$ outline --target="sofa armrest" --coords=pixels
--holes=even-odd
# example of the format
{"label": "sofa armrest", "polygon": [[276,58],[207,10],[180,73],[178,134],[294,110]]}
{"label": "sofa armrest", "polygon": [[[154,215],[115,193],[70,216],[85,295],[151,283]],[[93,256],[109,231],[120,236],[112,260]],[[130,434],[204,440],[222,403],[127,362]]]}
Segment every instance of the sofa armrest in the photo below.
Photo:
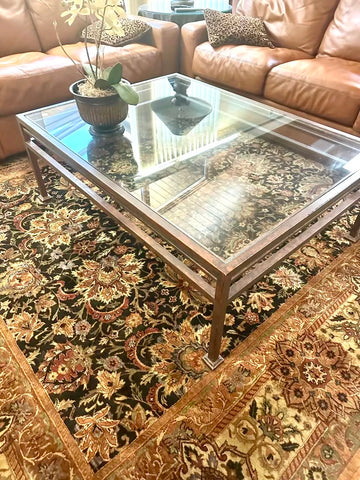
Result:
{"label": "sofa armrest", "polygon": [[186,24],[182,27],[181,32],[181,67],[180,72],[191,77],[195,76],[194,75],[192,69],[193,58],[196,47],[202,43],[208,40],[207,30],[205,21],[199,21]]}
{"label": "sofa armrest", "polygon": [[146,42],[157,48],[161,52],[163,68],[162,69],[162,75],[166,75],[170,73],[178,72],[180,51],[179,50],[180,36],[180,29],[178,25],[172,22],[163,21],[140,16],[129,15],[130,18],[139,19],[149,24],[152,28],[151,35],[146,35]]}

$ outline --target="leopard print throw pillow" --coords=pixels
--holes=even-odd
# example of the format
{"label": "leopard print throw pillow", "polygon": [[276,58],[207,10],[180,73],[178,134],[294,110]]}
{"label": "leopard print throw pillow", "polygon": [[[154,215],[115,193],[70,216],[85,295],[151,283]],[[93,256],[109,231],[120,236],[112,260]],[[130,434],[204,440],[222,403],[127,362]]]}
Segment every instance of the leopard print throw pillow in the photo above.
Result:
{"label": "leopard print throw pillow", "polygon": [[[136,19],[130,19],[125,17],[123,18],[119,18],[119,23],[123,29],[125,34],[122,36],[112,33],[107,32],[103,32],[101,42],[103,45],[118,46],[122,46],[140,39],[146,33],[151,30],[151,26],[142,20]],[[83,40],[87,39],[88,42],[95,42],[99,37],[101,21],[97,21],[87,27],[87,32],[85,28],[81,34],[81,39]]]}
{"label": "leopard print throw pillow", "polygon": [[205,9],[204,14],[208,35],[209,42],[214,48],[226,44],[241,44],[275,48],[266,31],[263,19],[235,14],[228,14],[210,9]]}

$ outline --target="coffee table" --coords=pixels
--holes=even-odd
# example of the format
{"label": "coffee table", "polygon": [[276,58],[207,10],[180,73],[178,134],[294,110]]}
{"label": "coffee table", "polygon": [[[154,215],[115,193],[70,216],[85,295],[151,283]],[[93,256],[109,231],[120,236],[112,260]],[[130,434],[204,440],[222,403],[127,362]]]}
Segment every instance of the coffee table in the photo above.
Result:
{"label": "coffee table", "polygon": [[[135,236],[198,289],[214,305],[209,348],[204,360],[213,369],[223,360],[220,351],[227,305],[298,248],[357,202],[360,196],[360,139],[308,121],[178,74],[174,74],[139,83],[135,87],[140,97],[139,105],[130,108],[123,135],[112,133],[94,137],[89,132],[89,126],[81,120],[73,100],[18,115],[18,119],[42,197],[48,196],[38,163],[42,158],[104,211]],[[349,233],[351,238],[358,238],[360,222],[358,217]],[[73,170],[98,187],[99,193],[75,176]],[[106,201],[103,193],[112,200]]]}

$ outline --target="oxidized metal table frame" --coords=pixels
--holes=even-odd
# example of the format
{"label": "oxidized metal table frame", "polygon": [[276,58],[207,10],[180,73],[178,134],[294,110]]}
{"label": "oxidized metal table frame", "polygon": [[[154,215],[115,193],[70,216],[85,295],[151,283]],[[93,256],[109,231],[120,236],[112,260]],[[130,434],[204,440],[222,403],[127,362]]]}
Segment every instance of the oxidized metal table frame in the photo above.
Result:
{"label": "oxidized metal table frame", "polygon": [[[223,360],[220,353],[226,310],[228,304],[251,286],[293,252],[359,201],[360,170],[353,173],[310,204],[255,240],[230,261],[224,261],[197,243],[123,188],[105,176],[57,140],[38,127],[24,114],[19,114],[17,118],[25,141],[26,149],[34,171],[41,195],[45,201],[48,197],[47,190],[43,180],[38,160],[43,160],[85,195],[96,205],[136,237],[181,275],[187,278],[214,305],[209,347],[204,360],[211,369],[216,368]],[[113,200],[189,259],[210,277],[210,282],[191,269],[132,221],[69,171],[64,164],[70,166],[99,188]],[[350,232],[350,238],[355,239],[359,238],[360,218],[358,216]],[[60,162],[54,159],[59,158]]]}

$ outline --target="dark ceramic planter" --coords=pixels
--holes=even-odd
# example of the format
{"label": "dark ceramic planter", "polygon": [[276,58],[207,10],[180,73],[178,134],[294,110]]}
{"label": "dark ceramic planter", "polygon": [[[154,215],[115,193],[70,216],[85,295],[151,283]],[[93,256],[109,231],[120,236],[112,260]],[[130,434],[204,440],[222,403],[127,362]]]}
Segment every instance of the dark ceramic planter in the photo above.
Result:
{"label": "dark ceramic planter", "polygon": [[111,134],[115,132],[120,133],[124,132],[124,127],[120,124],[126,119],[128,112],[128,104],[122,100],[117,93],[103,97],[87,97],[83,96],[78,93],[78,85],[84,82],[84,80],[80,80],[70,85],[70,91],[73,95],[77,105],[80,116],[83,120],[85,122],[91,125],[90,132],[95,135],[104,135]]}

